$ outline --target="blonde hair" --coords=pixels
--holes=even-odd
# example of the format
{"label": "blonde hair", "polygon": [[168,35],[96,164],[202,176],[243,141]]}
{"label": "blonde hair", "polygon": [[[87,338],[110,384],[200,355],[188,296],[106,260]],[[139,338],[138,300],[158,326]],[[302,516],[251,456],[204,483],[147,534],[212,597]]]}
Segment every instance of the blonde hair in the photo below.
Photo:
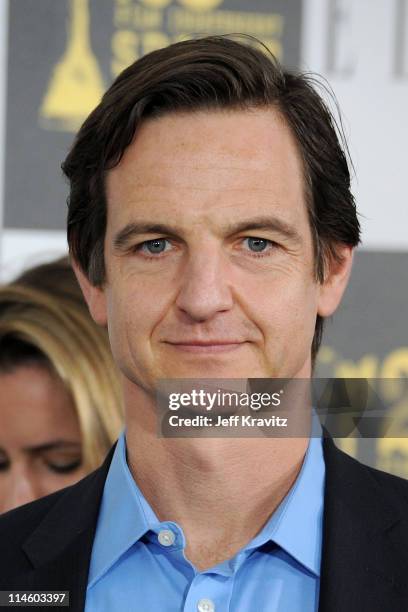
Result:
{"label": "blonde hair", "polygon": [[[46,362],[63,382],[70,393],[78,418],[82,439],[82,454],[84,467],[90,471],[99,466],[110,447],[117,438],[123,426],[123,412],[119,376],[111,354],[106,330],[99,327],[93,321],[77,286],[68,286],[67,277],[63,280],[67,285],[65,295],[61,283],[52,290],[47,290],[43,282],[41,288],[30,286],[31,280],[24,284],[24,275],[15,282],[0,288],[0,344],[8,339],[17,340],[34,347],[41,355],[39,364]],[[68,259],[56,261],[57,266],[69,266]],[[11,358],[7,370],[17,366]],[[73,271],[69,268],[72,282],[76,283]],[[8,362],[6,353],[2,363]]]}

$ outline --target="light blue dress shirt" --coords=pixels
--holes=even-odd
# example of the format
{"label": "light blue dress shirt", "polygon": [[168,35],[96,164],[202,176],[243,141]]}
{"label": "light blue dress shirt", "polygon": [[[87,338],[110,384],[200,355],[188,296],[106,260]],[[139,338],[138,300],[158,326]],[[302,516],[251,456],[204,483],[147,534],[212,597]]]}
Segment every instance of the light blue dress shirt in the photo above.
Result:
{"label": "light blue dress shirt", "polygon": [[260,532],[232,558],[204,571],[198,571],[184,555],[186,540],[182,529],[177,523],[170,521],[160,522],[133,479],[127,464],[125,436],[123,432],[115,450],[105,485],[92,552],[86,599],[85,612],[317,612],[318,606],[325,468],[321,438],[311,438],[301,470],[292,488]]}

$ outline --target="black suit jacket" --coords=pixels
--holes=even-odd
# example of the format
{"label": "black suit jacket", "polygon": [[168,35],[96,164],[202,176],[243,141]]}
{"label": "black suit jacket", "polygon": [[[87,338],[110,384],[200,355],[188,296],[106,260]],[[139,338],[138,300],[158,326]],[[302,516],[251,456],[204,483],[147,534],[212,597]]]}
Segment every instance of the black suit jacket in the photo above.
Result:
{"label": "black suit jacket", "polygon": [[[408,612],[408,481],[367,467],[340,451],[330,438],[324,438],[324,453],[326,468],[325,503],[319,612]],[[0,590],[70,590],[70,610],[78,612],[84,609],[88,573],[93,540],[102,492],[113,453],[113,448],[101,467],[75,485],[3,515],[0,519]]]}

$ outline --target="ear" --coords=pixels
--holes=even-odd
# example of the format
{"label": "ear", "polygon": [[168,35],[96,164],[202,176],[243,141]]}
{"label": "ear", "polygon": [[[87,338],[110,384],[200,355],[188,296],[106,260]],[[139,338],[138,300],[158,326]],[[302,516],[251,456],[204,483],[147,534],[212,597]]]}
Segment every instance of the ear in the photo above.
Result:
{"label": "ear", "polygon": [[323,317],[327,317],[333,314],[339,305],[344,292],[348,283],[351,271],[353,259],[353,248],[346,245],[336,245],[336,252],[338,257],[334,258],[333,256],[327,261],[325,278],[324,282],[320,284],[318,302],[318,314]]}
{"label": "ear", "polygon": [[85,300],[88,306],[91,316],[96,323],[101,326],[106,327],[107,323],[107,317],[106,298],[104,289],[102,287],[94,286],[89,280],[77,262],[72,257],[71,263]]}

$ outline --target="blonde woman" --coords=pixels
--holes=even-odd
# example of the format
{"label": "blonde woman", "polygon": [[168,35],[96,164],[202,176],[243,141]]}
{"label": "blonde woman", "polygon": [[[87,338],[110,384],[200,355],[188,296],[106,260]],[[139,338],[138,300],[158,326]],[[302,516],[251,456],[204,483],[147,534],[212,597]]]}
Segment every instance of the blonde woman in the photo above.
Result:
{"label": "blonde woman", "polygon": [[90,316],[67,258],[31,269],[14,282],[0,289],[0,513],[74,483],[99,465],[122,429],[122,410],[117,371],[112,360],[106,332],[94,324]]}

